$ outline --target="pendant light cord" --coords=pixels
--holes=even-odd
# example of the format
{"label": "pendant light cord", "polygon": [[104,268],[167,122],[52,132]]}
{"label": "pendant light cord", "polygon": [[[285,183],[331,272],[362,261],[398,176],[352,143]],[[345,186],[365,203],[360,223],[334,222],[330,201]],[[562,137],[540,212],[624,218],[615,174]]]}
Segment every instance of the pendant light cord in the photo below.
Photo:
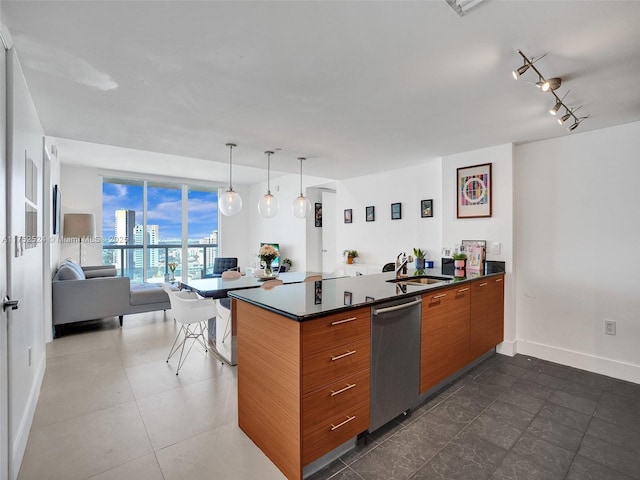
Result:
{"label": "pendant light cord", "polygon": [[267,190],[268,195],[271,195],[270,188],[270,157],[272,152],[268,151],[270,152],[266,152],[268,157],[268,192]]}
{"label": "pendant light cord", "polygon": [[302,181],[303,173],[303,161],[306,159],[302,157],[299,158],[300,162],[300,194],[301,198],[303,195],[303,191],[302,193],[303,187],[303,179]]}
{"label": "pendant light cord", "polygon": [[235,145],[237,144],[229,143],[226,145],[229,147],[230,151],[229,170],[230,168],[229,179],[229,191],[233,191],[232,184],[232,150]]}

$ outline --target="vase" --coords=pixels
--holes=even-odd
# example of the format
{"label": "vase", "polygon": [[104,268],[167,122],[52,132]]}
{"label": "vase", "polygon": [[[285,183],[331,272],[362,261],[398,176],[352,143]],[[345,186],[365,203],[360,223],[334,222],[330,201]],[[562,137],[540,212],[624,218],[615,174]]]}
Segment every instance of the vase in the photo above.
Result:
{"label": "vase", "polygon": [[454,260],[455,271],[454,276],[459,277],[464,277],[465,275],[465,267],[466,261],[464,260]]}
{"label": "vase", "polygon": [[349,256],[347,258],[347,264],[353,264],[353,257]]}
{"label": "vase", "polygon": [[264,260],[265,265],[264,268],[264,276],[270,277],[273,273],[271,265],[272,260]]}
{"label": "vase", "polygon": [[423,258],[416,258],[415,261],[415,269],[418,270],[423,270],[425,267],[425,259]]}

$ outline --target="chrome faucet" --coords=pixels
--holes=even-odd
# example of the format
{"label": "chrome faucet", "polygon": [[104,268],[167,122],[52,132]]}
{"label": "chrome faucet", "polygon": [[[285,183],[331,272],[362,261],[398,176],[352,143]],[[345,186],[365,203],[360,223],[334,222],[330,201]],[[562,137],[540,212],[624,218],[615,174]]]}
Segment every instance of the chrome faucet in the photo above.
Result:
{"label": "chrome faucet", "polygon": [[[408,261],[406,256],[406,252],[400,252],[397,257],[396,262],[395,269],[396,277],[398,278],[402,275],[406,275],[407,271],[407,263]],[[400,259],[401,255],[404,258]]]}

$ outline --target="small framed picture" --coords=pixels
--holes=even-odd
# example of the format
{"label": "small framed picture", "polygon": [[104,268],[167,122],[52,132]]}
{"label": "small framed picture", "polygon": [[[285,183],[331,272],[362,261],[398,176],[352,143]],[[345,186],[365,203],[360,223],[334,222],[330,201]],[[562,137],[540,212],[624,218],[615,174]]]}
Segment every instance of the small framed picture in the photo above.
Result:
{"label": "small framed picture", "polygon": [[391,218],[392,220],[401,219],[401,203],[395,203],[391,204]]}
{"label": "small framed picture", "polygon": [[352,305],[352,299],[353,295],[352,292],[346,291],[344,293],[344,305]]}
{"label": "small framed picture", "polygon": [[349,223],[348,224],[352,223],[352,209],[345,209],[344,212],[344,222],[345,224]]}
{"label": "small framed picture", "polygon": [[433,217],[433,201],[434,200],[431,199],[427,200],[422,200],[421,203],[421,216],[422,218]]}
{"label": "small framed picture", "polygon": [[315,203],[315,227],[322,227],[322,203]]}
{"label": "small framed picture", "polygon": [[375,221],[375,207],[373,206],[367,206],[366,209],[366,222],[371,222]]}

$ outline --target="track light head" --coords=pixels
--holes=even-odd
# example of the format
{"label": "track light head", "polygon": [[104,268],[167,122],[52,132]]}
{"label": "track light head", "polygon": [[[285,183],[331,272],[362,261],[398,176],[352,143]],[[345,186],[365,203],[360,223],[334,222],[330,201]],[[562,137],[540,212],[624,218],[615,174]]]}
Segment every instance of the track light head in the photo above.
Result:
{"label": "track light head", "polygon": [[581,121],[577,121],[567,128],[567,129],[569,132],[574,130],[579,126],[580,122]]}
{"label": "track light head", "polygon": [[558,118],[558,123],[561,125],[572,116],[571,115],[568,111],[567,113],[560,118]]}
{"label": "track light head", "polygon": [[562,103],[559,99],[555,104],[549,111],[550,114],[555,116],[560,108],[561,108],[563,104]]}
{"label": "track light head", "polygon": [[528,70],[530,65],[526,63],[517,69],[512,71],[513,78],[517,80],[518,78]]}
{"label": "track light head", "polygon": [[561,85],[561,79],[556,77],[552,78],[544,81],[541,87],[541,91],[545,92],[549,91],[553,91],[560,87]]}

